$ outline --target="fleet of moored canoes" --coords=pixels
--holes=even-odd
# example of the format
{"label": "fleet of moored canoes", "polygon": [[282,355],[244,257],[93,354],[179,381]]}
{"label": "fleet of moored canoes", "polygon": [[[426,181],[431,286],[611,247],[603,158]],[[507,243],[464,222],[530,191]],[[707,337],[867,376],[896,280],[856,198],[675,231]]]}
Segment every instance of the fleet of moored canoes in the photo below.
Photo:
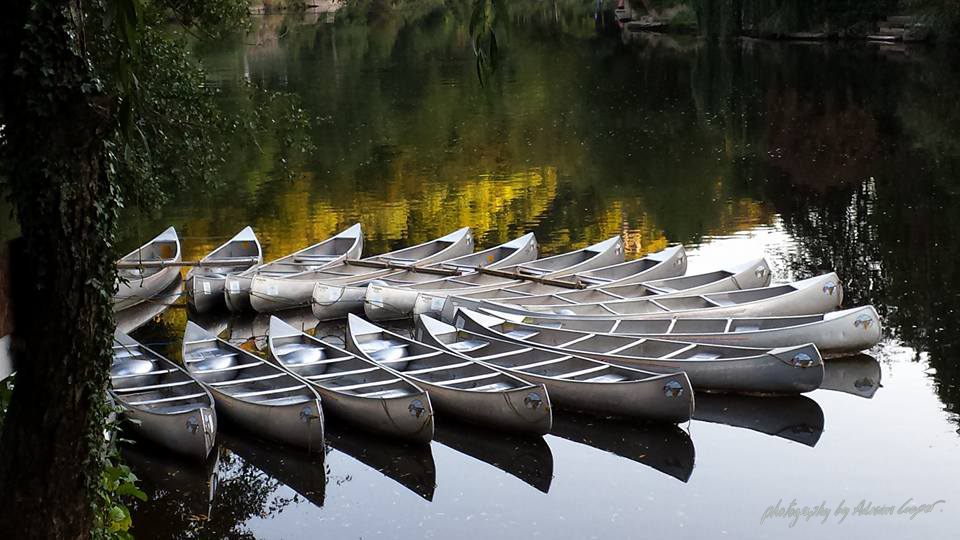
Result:
{"label": "fleet of moored canoes", "polygon": [[[825,358],[867,350],[881,340],[881,320],[872,305],[837,311],[844,296],[840,280],[834,273],[771,286],[771,267],[763,258],[739,262],[707,273],[686,275],[687,256],[680,245],[625,262],[623,242],[618,236],[572,252],[541,258],[533,233],[476,253],[469,227],[419,245],[361,259],[363,238],[359,223],[328,239],[264,265],[262,247],[249,226],[194,264],[183,262],[179,238],[172,227],[118,262],[119,280],[115,301],[118,321],[109,394],[141,436],[182,454],[204,460],[213,448],[220,414],[257,436],[322,452],[327,414],[372,434],[421,443],[434,439],[434,414],[505,432],[540,435],[562,428],[554,423],[554,408],[675,425],[697,417],[717,422],[726,409],[710,409],[712,396],[725,394],[793,396],[823,387],[841,386],[846,379],[825,378]],[[188,320],[178,364],[127,335],[183,293],[194,313],[254,310],[265,314],[300,307],[258,323],[267,332],[265,357],[221,338]],[[304,310],[321,320],[348,317],[342,347],[304,332],[282,320],[287,313],[301,317]],[[409,335],[369,322],[415,317],[416,329]],[[862,378],[875,390],[879,372]],[[193,266],[181,282],[181,266]]]}

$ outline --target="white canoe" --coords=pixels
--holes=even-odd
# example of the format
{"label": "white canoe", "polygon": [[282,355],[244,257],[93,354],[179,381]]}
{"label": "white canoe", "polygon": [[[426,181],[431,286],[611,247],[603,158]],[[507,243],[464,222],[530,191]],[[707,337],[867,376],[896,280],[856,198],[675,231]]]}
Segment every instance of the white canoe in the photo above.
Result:
{"label": "white canoe", "polygon": [[170,227],[143,246],[121,258],[118,262],[125,264],[154,263],[140,268],[119,268],[118,273],[119,280],[114,298],[114,311],[125,309],[145,301],[165,289],[176,280],[180,273],[179,266],[161,266],[156,263],[179,263],[182,256],[180,242],[174,227]]}
{"label": "white canoe", "polygon": [[322,397],[325,410],[350,423],[381,434],[429,443],[434,433],[433,408],[425,391],[373,362],[308,335],[273,316],[270,318],[269,339],[270,358],[284,369],[310,382]]}
{"label": "white canoe", "polygon": [[363,248],[363,236],[361,224],[356,224],[330,238],[265,264],[238,274],[227,276],[225,280],[224,299],[227,306],[231,311],[241,312],[251,308],[250,296],[251,286],[254,276],[259,275],[282,278],[301,274],[339,264],[348,259],[356,259],[361,256]]}
{"label": "white canoe", "polygon": [[378,327],[350,313],[348,317],[347,349],[377,363],[427,390],[435,407],[444,413],[475,423],[497,429],[540,435],[549,432],[552,422],[552,408],[548,393],[543,385],[529,383],[510,374],[418,342]]}
{"label": "white canoe", "polygon": [[224,300],[225,281],[228,276],[242,273],[262,265],[262,248],[252,228],[247,226],[232,238],[212,251],[200,260],[201,266],[189,269],[186,278],[186,288],[188,304],[198,313],[204,313],[222,304]]}
{"label": "white canoe", "polygon": [[685,296],[653,297],[564,306],[521,306],[491,302],[487,306],[498,311],[535,316],[548,316],[552,318],[605,319],[658,319],[716,317],[759,317],[805,315],[828,312],[838,307],[842,300],[842,287],[836,273],[831,273],[791,283],[759,288]]}
{"label": "white canoe", "polygon": [[[421,283],[416,289],[408,283],[375,282],[370,284],[366,291],[363,307],[365,315],[372,320],[383,320],[407,318],[413,315],[418,295],[429,287],[431,283],[441,287],[445,284],[455,284],[461,287],[468,286],[476,290],[485,290],[520,285],[523,281],[511,277],[486,275],[481,273],[469,273],[464,275]],[[591,268],[601,268],[613,262],[622,261],[623,253],[622,240],[618,237],[614,237],[576,251],[523,263],[504,265],[498,269],[510,274],[550,279],[573,275]],[[571,281],[571,288],[576,287],[575,283]]]}
{"label": "white canoe", "polygon": [[440,314],[443,319],[449,321],[458,307],[473,309],[489,308],[507,304],[514,306],[533,306],[562,308],[568,305],[593,304],[616,300],[636,299],[654,296],[662,297],[702,294],[769,286],[770,276],[769,264],[761,258],[703,274],[666,278],[622,285],[595,287],[585,289],[560,291],[544,294],[532,294],[518,295],[518,288],[450,296],[444,299]]}
{"label": "white canoe", "polygon": [[343,261],[338,264],[295,275],[279,276],[269,276],[258,272],[252,281],[250,298],[253,309],[262,313],[267,313],[309,305],[315,284],[319,282],[326,282],[342,284],[355,282],[359,279],[371,280],[395,272],[399,266],[427,265],[454,258],[472,252],[473,248],[473,237],[469,228],[463,228],[445,236],[425,243],[380,255],[361,259],[366,262],[385,263],[395,267],[391,268],[373,268]]}
{"label": "white canoe", "polygon": [[696,390],[752,394],[793,394],[811,391],[819,387],[823,379],[824,369],[821,355],[814,345],[810,344],[795,347],[768,348],[754,348],[699,344],[574,331],[513,322],[468,310],[460,309],[455,316],[455,326],[479,334],[516,341],[535,348],[542,348],[659,373],[685,372]]}
{"label": "white canoe", "polygon": [[[634,260],[571,275],[555,276],[551,279],[568,283],[572,286],[576,284],[587,285],[587,290],[610,286],[614,287],[651,279],[658,279],[682,276],[687,268],[687,258],[682,246],[673,246]],[[447,298],[455,296],[459,298],[483,298],[502,295],[506,297],[527,296],[535,294],[556,294],[573,293],[584,290],[531,281],[511,281],[507,283],[494,283],[479,285],[472,282],[478,280],[457,279],[443,284],[442,288],[424,289],[418,290],[413,306],[413,315],[441,316]]]}
{"label": "white canoe", "polygon": [[544,384],[554,404],[573,410],[675,423],[688,422],[694,407],[693,390],[687,377],[682,371],[670,374],[655,373],[619,366],[583,357],[534,348],[517,342],[482,335],[449,325],[424,314],[417,319],[417,340],[467,358],[493,366],[534,384]]}
{"label": "white canoe", "polygon": [[505,313],[487,309],[480,311],[509,321],[570,330],[711,344],[766,348],[793,346],[814,343],[825,357],[854,353],[867,349],[877,344],[882,336],[881,319],[872,305],[813,315],[774,317],[728,318],[688,318],[641,320],[619,319],[609,320],[539,317]]}
{"label": "white canoe", "polygon": [[[472,272],[478,268],[497,269],[536,259],[538,252],[538,247],[535,237],[531,232],[523,236],[489,249],[426,266],[427,271],[422,271],[418,268],[398,271],[380,277],[373,281],[359,279],[350,284],[336,284],[325,282],[319,282],[315,285],[312,304],[315,316],[322,321],[345,317],[347,313],[359,313],[363,311],[368,285],[375,284],[391,291],[395,289],[403,291],[406,287],[436,282],[447,278],[438,278],[437,273],[429,271],[439,269],[457,272]],[[384,312],[391,313],[395,310],[402,310],[401,305],[404,300],[403,292],[396,294],[388,293],[388,298],[382,298],[376,288],[372,297]],[[484,279],[504,282],[503,278],[473,273],[468,275],[480,276]]]}
{"label": "white canoe", "polygon": [[213,399],[210,393],[183,368],[134,340],[127,334],[117,331],[114,338],[110,396],[121,408],[125,417],[132,420],[132,430],[157,444],[175,452],[186,455],[201,461],[206,460],[215,444],[217,429],[217,418]]}
{"label": "white canoe", "polygon": [[324,448],[324,424],[320,397],[309,383],[256,356],[217,337],[191,321],[187,321],[182,348],[183,361],[190,373],[212,393],[219,412],[253,433],[267,438],[321,452]]}

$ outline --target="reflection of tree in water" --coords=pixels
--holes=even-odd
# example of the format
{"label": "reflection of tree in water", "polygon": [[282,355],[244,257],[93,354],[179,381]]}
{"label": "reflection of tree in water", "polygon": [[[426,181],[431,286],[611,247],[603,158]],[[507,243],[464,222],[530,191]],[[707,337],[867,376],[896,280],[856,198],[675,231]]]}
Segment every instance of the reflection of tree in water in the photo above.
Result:
{"label": "reflection of tree in water", "polygon": [[133,509],[134,534],[137,539],[154,538],[191,539],[195,538],[254,539],[256,535],[245,525],[250,519],[274,517],[290,504],[298,500],[298,496],[291,498],[281,497],[275,493],[283,484],[221,447],[220,459],[213,476],[216,483],[213,504],[209,507],[210,477],[190,473],[190,469],[180,462],[158,475],[145,474],[144,469],[147,465],[132,460],[132,465],[149,497],[146,502],[137,502]]}
{"label": "reflection of tree in water", "polygon": [[[955,236],[960,227],[959,174],[960,150],[955,142],[956,120],[960,115],[960,73],[953,62],[919,56],[908,62],[894,62],[870,49],[805,47],[759,44],[741,47],[707,46],[696,67],[694,90],[704,118],[723,118],[721,126],[735,153],[734,177],[740,189],[773,203],[787,231],[798,241],[796,250],[786,254],[785,261],[792,273],[801,277],[834,268],[845,281],[845,305],[873,303],[884,316],[888,333],[916,350],[929,352],[939,395],[949,411],[960,412],[960,370],[956,364],[960,334],[954,322],[960,305],[957,265],[960,252]],[[945,98],[942,93],[952,91],[954,99]]]}

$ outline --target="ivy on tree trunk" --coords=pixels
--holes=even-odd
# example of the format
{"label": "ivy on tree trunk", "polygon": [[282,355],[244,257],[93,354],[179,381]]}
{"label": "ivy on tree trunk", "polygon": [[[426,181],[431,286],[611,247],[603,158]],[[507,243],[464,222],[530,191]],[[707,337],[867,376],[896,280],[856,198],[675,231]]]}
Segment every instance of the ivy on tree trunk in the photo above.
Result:
{"label": "ivy on tree trunk", "polygon": [[13,352],[18,363],[17,381],[0,438],[0,492],[5,497],[0,509],[0,528],[8,538],[90,538],[94,515],[92,500],[99,478],[104,441],[103,403],[110,362],[113,323],[112,292],[115,272],[111,246],[119,203],[105,163],[105,141],[114,130],[117,104],[94,74],[85,43],[80,2],[14,0],[5,5],[0,30],[0,163],[22,232],[20,248],[13,258],[14,319]]}

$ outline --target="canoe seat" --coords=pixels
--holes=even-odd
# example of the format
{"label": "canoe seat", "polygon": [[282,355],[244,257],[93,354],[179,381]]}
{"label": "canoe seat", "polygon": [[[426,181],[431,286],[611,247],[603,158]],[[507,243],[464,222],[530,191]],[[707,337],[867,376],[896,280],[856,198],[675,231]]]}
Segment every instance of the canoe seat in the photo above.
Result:
{"label": "canoe seat", "polygon": [[140,374],[136,373],[123,375],[112,375],[110,380],[121,380],[126,378],[163,375],[180,371],[176,369],[161,369],[163,370],[158,370]]}
{"label": "canoe seat", "polygon": [[464,340],[453,343],[447,345],[450,349],[459,352],[470,352],[478,350],[489,345],[489,341],[479,340]]}
{"label": "canoe seat", "polygon": [[207,374],[231,371],[234,370],[238,370],[256,366],[263,364],[262,360],[249,363],[220,368],[204,369],[197,369],[191,367],[190,372],[196,374]]}
{"label": "canoe seat", "polygon": [[598,371],[605,370],[609,367],[607,364],[600,364],[595,366],[577,371],[556,375],[555,378],[560,379],[570,379],[581,375],[585,375],[590,373],[594,373]]}
{"label": "canoe seat", "polygon": [[447,386],[480,380],[488,378],[498,377],[502,374],[496,371],[492,371],[488,373],[444,381],[437,383],[442,385]]}
{"label": "canoe seat", "polygon": [[115,388],[114,391],[118,393],[135,393],[180,386],[195,384],[194,380],[189,380],[157,384],[134,387]]}
{"label": "canoe seat", "polygon": [[521,330],[512,330],[504,333],[504,335],[508,336],[514,339],[525,340],[531,337],[533,337],[539,334],[539,332],[530,330]]}
{"label": "canoe seat", "polygon": [[402,372],[406,375],[414,376],[428,373],[469,366],[473,364],[473,360],[468,360],[463,362],[432,367],[406,371]]}
{"label": "canoe seat", "polygon": [[367,368],[345,371],[327,373],[316,375],[306,376],[305,379],[312,381],[319,381],[328,379],[332,379],[344,376],[353,375],[377,371],[381,368],[375,367],[367,367]]}
{"label": "canoe seat", "polygon": [[619,382],[627,380],[627,377],[620,374],[611,373],[588,378],[580,380],[587,382],[608,383]]}
{"label": "canoe seat", "polygon": [[330,262],[336,260],[340,255],[305,255],[298,255],[294,257],[294,262],[324,263]]}
{"label": "canoe seat", "polygon": [[544,366],[552,364],[564,362],[573,358],[569,355],[563,355],[543,361],[513,366],[509,367],[509,369],[521,371]]}
{"label": "canoe seat", "polygon": [[219,387],[223,387],[260,381],[273,379],[288,376],[286,373],[276,373],[272,374],[248,378],[209,383],[210,386]]}
{"label": "canoe seat", "polygon": [[174,414],[206,408],[212,407],[212,405],[204,402],[198,403],[187,403],[175,405],[152,407],[152,412],[167,414]]}
{"label": "canoe seat", "polygon": [[207,394],[203,392],[190,394],[178,396],[148,400],[127,402],[128,405],[137,406],[149,405],[179,401],[189,400],[201,397],[205,397]]}
{"label": "canoe seat", "polygon": [[313,400],[313,398],[307,395],[296,395],[293,396],[274,398],[258,401],[259,404],[263,405],[280,406],[291,405],[308,402]]}
{"label": "canoe seat", "polygon": [[690,344],[683,347],[661,357],[661,359],[668,359],[676,357],[681,354],[691,350],[697,347],[697,344]]}
{"label": "canoe seat", "polygon": [[412,265],[416,263],[417,259],[390,256],[385,255],[377,258],[383,261],[396,264],[408,265]]}
{"label": "canoe seat", "polygon": [[626,344],[608,351],[606,351],[606,354],[617,354],[622,351],[641,344],[643,341],[642,339],[640,340],[630,341],[626,343]]}
{"label": "canoe seat", "polygon": [[407,396],[412,393],[408,391],[399,389],[388,389],[384,390],[380,390],[364,393],[358,393],[357,396],[371,398],[379,398],[386,399]]}
{"label": "canoe seat", "polygon": [[298,390],[305,388],[304,384],[294,385],[294,386],[279,388],[248,392],[244,392],[233,394],[229,394],[233,397],[242,399],[243,398],[255,397],[259,396],[283,393]]}
{"label": "canoe seat", "polygon": [[531,347],[520,346],[520,347],[510,350],[493,354],[475,357],[480,360],[487,361],[493,360],[506,357],[529,353],[533,350]]}
{"label": "canoe seat", "polygon": [[476,386],[470,390],[476,391],[489,392],[496,392],[504,390],[508,390],[514,388],[514,386],[510,384],[502,382],[489,383],[491,384]]}
{"label": "canoe seat", "polygon": [[[331,387],[339,391],[352,391],[358,389],[367,388],[392,384],[403,380],[399,378],[393,378],[391,379],[384,379],[384,380],[368,382],[351,385]],[[368,394],[359,394],[363,396],[385,392],[387,390],[383,390],[379,391],[371,392]]]}

